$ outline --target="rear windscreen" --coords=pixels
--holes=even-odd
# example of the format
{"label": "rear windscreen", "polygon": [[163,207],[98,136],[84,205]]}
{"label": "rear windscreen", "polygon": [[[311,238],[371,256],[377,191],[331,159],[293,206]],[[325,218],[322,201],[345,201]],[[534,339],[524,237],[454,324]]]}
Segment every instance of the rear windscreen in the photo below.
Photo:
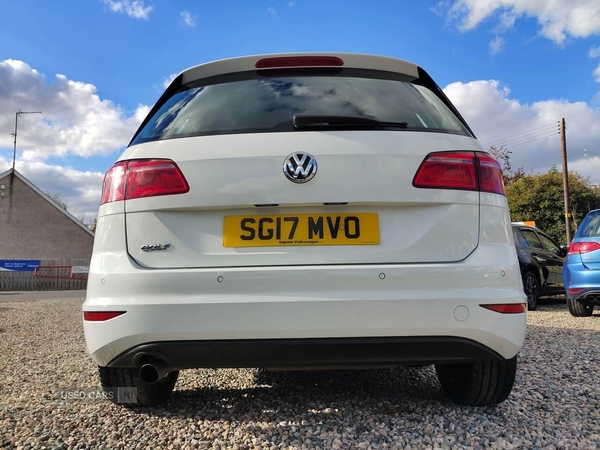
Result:
{"label": "rear windscreen", "polygon": [[455,114],[429,88],[400,79],[377,77],[368,73],[372,71],[346,69],[335,74],[299,74],[295,73],[265,76],[256,71],[238,75],[231,81],[205,83],[201,81],[181,87],[163,102],[142,127],[131,144],[182,137],[221,134],[269,132],[294,132],[293,119],[294,114],[356,116],[367,117],[384,122],[405,122],[408,126],[398,131],[425,131],[444,132],[469,136],[469,132]]}
{"label": "rear windscreen", "polygon": [[600,236],[600,211],[595,211],[589,213],[585,219],[584,219],[576,233],[576,237],[596,237]]}

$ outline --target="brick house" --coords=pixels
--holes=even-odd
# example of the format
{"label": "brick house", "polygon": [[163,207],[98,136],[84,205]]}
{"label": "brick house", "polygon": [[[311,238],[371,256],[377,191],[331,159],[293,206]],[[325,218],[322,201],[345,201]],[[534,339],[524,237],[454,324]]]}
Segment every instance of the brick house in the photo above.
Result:
{"label": "brick house", "polygon": [[89,266],[94,240],[94,233],[82,223],[17,171],[12,169],[0,174],[0,260],[10,267],[6,260],[46,260],[46,265],[67,265],[71,260],[73,265]]}

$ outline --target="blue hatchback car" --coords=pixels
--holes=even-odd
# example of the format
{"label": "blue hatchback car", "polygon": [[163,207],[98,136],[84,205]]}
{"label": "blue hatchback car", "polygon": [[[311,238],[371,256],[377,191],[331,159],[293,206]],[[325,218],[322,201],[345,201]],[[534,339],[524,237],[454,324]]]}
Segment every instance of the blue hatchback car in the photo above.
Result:
{"label": "blue hatchback car", "polygon": [[563,278],[569,311],[573,316],[580,317],[591,316],[595,305],[600,305],[600,209],[589,212],[581,223],[568,250],[568,254],[563,266]]}

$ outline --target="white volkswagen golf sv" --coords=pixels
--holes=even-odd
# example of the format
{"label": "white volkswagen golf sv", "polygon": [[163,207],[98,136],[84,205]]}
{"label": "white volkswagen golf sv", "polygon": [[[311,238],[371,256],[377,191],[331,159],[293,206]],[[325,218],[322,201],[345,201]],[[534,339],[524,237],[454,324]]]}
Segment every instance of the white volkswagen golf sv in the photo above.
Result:
{"label": "white volkswagen golf sv", "polygon": [[228,59],[192,67],[176,77],[142,123],[125,152],[105,176],[83,318],[88,351],[99,367],[101,384],[113,401],[141,405],[157,404],[169,397],[181,369],[243,367],[278,368],[341,368],[434,365],[443,391],[453,401],[468,405],[489,405],[505,401],[512,389],[526,326],[526,306],[499,164],[482,149],[466,122],[424,69],[404,60],[358,54],[313,53],[254,56]]}

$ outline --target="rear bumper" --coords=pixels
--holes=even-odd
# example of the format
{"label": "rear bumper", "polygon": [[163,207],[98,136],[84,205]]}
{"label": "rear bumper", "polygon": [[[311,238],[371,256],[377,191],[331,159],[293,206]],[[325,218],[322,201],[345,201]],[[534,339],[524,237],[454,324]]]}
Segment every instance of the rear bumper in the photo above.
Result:
{"label": "rear bumper", "polygon": [[168,341],[143,344],[128,350],[109,363],[109,367],[139,367],[148,360],[154,358],[162,361],[172,370],[192,368],[242,368],[257,367],[261,368],[330,367],[392,366],[406,364],[441,364],[503,359],[499,354],[479,343],[468,339],[444,336],[424,336],[418,337],[342,338],[307,339],[234,340]]}
{"label": "rear bumper", "polygon": [[[593,297],[592,302],[600,301],[600,270],[591,270],[585,267],[579,262],[571,262],[563,266],[563,280],[567,297],[572,300],[588,300],[588,297]],[[570,292],[574,290],[577,292]]]}
{"label": "rear bumper", "polygon": [[[576,292],[566,292],[567,299],[574,300],[584,302],[591,304],[600,304],[600,288],[596,287],[592,288],[584,288],[580,291]],[[574,288],[576,289],[580,289],[582,288]]]}
{"label": "rear bumper", "polygon": [[[524,342],[527,314],[501,314],[482,308],[480,304],[525,302],[514,246],[499,244],[481,244],[470,257],[460,263],[440,264],[329,266],[160,270],[138,268],[124,253],[108,253],[92,259],[84,311],[127,311],[123,315],[104,322],[83,322],[88,351],[97,364],[106,366],[122,354],[146,344],[160,345],[159,351],[171,352],[214,353],[216,347],[210,344],[218,341],[247,342],[236,346],[238,352],[255,341],[302,340],[306,339],[387,338],[389,342],[409,342],[408,337],[445,343],[441,346],[452,359],[464,352],[472,358],[473,353],[453,338],[475,342],[506,359],[515,357]],[[411,350],[386,344],[388,358],[396,363],[410,361]],[[351,363],[372,363],[369,354],[376,351],[376,346],[370,346],[370,350],[359,351]],[[437,349],[415,344],[429,362],[438,360]],[[202,362],[197,356],[180,363],[197,367],[215,366],[214,354],[210,363]],[[337,352],[350,353],[350,347],[334,348],[323,352],[335,361]],[[253,367],[262,364],[257,354],[255,362],[240,361]],[[228,365],[238,364],[233,354]],[[299,347],[294,342],[288,350]],[[298,360],[294,365],[306,364]]]}

